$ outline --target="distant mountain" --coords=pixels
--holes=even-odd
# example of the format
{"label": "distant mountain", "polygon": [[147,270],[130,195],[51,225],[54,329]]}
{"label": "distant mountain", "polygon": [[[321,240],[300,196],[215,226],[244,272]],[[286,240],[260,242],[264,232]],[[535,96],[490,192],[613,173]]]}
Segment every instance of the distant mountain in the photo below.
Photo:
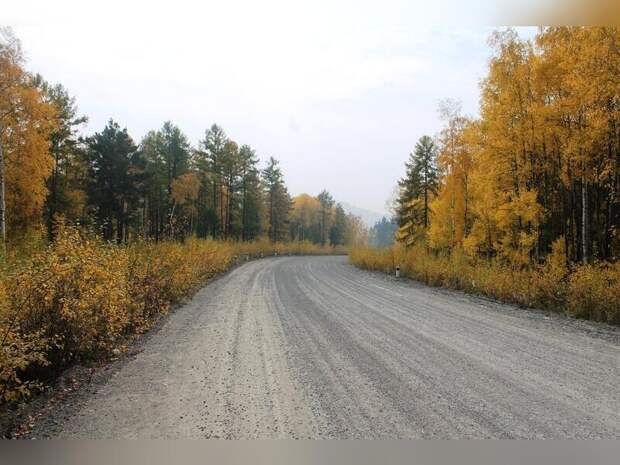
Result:
{"label": "distant mountain", "polygon": [[381,220],[383,216],[387,216],[387,215],[354,206],[345,202],[340,202],[343,208],[346,212],[360,217],[366,226],[371,227],[375,225],[375,223]]}

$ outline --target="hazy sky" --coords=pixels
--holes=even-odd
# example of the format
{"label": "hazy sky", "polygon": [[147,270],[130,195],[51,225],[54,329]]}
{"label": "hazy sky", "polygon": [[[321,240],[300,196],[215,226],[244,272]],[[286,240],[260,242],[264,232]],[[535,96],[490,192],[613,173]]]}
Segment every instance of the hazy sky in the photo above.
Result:
{"label": "hazy sky", "polygon": [[272,155],[280,160],[291,194],[306,192],[315,195],[325,187],[339,200],[381,213],[397,179],[403,174],[403,163],[420,135],[433,135],[440,127],[436,110],[438,101],[447,97],[461,99],[465,113],[476,114],[478,106],[479,80],[484,76],[491,51],[486,42],[491,31],[493,0],[480,0],[478,9],[457,1],[306,1],[153,1],[147,2],[107,0],[98,2],[59,0],[52,1],[4,0],[0,13],[0,25],[11,27],[24,44],[30,70],[42,73],[47,80],[62,83],[76,98],[80,111],[91,118],[86,132],[99,131],[110,117],[120,122],[138,142],[149,129],[159,128],[166,119],[175,122],[195,144],[213,122],[219,123],[233,140],[253,146],[263,161]]}

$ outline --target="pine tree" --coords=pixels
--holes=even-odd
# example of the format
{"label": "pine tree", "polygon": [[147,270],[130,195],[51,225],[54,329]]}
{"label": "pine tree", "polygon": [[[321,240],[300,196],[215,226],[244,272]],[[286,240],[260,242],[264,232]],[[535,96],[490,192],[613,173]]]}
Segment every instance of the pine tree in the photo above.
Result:
{"label": "pine tree", "polygon": [[438,176],[435,159],[436,155],[436,149],[433,140],[428,136],[422,136],[417,143],[406,164],[406,176],[399,181],[400,193],[397,203],[397,216],[399,227],[397,234],[397,240],[411,246],[417,239],[423,239],[430,222],[430,202],[436,194],[438,186]]}
{"label": "pine tree", "polygon": [[211,224],[211,235],[214,237],[221,237],[223,232],[223,226],[224,220],[223,216],[224,208],[223,173],[224,152],[228,139],[223,129],[214,123],[206,133],[204,140],[200,141],[201,149],[199,152],[199,160],[198,165],[199,169],[202,173],[201,179],[204,184],[201,189],[205,192],[210,191],[211,198],[210,203],[210,212],[206,214]]}
{"label": "pine tree", "polygon": [[330,241],[331,245],[335,246],[340,245],[344,245],[345,241],[345,237],[347,226],[347,216],[342,206],[339,202],[335,207],[334,214],[334,221],[332,226],[330,230]]}
{"label": "pine tree", "polygon": [[241,182],[241,240],[247,240],[255,238],[260,232],[260,211],[259,206],[261,202],[260,195],[260,183],[257,166],[258,162],[255,152],[249,145],[242,145],[239,150],[239,163]]}
{"label": "pine tree", "polygon": [[292,203],[284,182],[282,173],[277,160],[271,156],[266,167],[262,172],[262,176],[265,192],[265,200],[267,208],[268,234],[270,239],[274,242],[285,239],[289,222],[289,214],[292,207]]}
{"label": "pine tree", "polygon": [[94,207],[96,216],[102,229],[104,238],[108,240],[113,239],[116,232],[116,241],[120,243],[128,239],[129,227],[137,208],[139,195],[138,186],[138,165],[136,164],[137,148],[126,129],[122,129],[111,119],[102,132],[87,138],[87,159],[89,163],[89,178],[88,193],[90,205]]}
{"label": "pine tree", "polygon": [[238,237],[237,232],[240,226],[240,209],[239,211],[240,202],[238,198],[238,191],[241,180],[242,162],[238,146],[234,141],[230,140],[226,142],[222,155],[222,168],[223,192],[226,200],[224,207],[225,213],[223,219],[223,236],[227,238],[233,236]]}
{"label": "pine tree", "polygon": [[150,131],[143,139],[140,145],[139,157],[142,163],[142,179],[141,188],[143,200],[143,228],[146,233],[158,240],[165,235],[174,235],[174,230],[179,231],[185,228],[181,225],[188,222],[190,218],[184,217],[179,205],[173,197],[173,184],[179,189],[178,179],[188,173],[191,167],[191,148],[187,138],[180,129],[168,120],[159,131]]}
{"label": "pine tree", "polygon": [[86,167],[83,152],[78,135],[78,129],[88,121],[87,116],[79,116],[75,100],[61,84],[51,85],[45,81],[40,75],[36,75],[34,83],[36,87],[40,89],[46,101],[56,109],[56,119],[55,128],[50,137],[50,153],[53,158],[53,170],[47,181],[48,194],[45,205],[45,217],[48,230],[48,236],[53,239],[54,230],[53,226],[56,215],[61,215],[65,220],[74,221],[81,219],[85,208],[85,189],[84,180],[86,173]]}
{"label": "pine tree", "polygon": [[320,204],[320,225],[319,229],[320,233],[320,242],[323,246],[327,243],[331,220],[331,211],[334,204],[334,199],[328,191],[324,190],[317,196],[317,198]]}
{"label": "pine tree", "polygon": [[384,217],[372,227],[369,232],[369,244],[373,247],[379,248],[391,246],[394,242],[396,231],[397,230],[396,225],[393,221],[389,221],[386,217]]}

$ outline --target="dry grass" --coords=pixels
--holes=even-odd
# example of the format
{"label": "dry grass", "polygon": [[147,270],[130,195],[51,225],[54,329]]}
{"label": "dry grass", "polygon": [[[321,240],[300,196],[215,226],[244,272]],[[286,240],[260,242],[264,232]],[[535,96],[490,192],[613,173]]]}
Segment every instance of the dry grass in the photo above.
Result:
{"label": "dry grass", "polygon": [[41,386],[41,376],[49,377],[72,362],[104,358],[125,344],[128,338],[148,330],[156,320],[218,273],[224,272],[237,262],[268,255],[296,255],[345,253],[343,249],[317,246],[308,242],[273,243],[265,239],[244,243],[191,239],[184,242],[136,243],[125,247],[109,244],[74,229],[60,229],[57,240],[46,248],[36,247],[12,256],[0,266],[0,403],[15,401],[26,397]]}
{"label": "dry grass", "polygon": [[589,265],[568,266],[563,257],[563,252],[558,243],[543,265],[525,268],[509,266],[498,261],[475,260],[456,250],[450,256],[434,254],[419,246],[408,248],[398,245],[388,249],[356,248],[349,253],[350,261],[355,265],[364,269],[393,272],[396,265],[401,266],[401,274],[430,285],[462,290],[471,293],[488,296],[499,300],[524,306],[554,310],[578,317],[620,325],[620,263],[612,264],[604,263]]}

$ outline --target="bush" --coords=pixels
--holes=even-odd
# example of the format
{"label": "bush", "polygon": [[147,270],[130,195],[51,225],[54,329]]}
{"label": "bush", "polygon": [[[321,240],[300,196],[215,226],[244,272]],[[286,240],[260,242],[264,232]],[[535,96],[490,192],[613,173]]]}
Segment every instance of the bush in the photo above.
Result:
{"label": "bush", "polygon": [[450,255],[436,254],[419,245],[408,248],[398,245],[386,249],[358,248],[352,249],[349,255],[351,263],[363,269],[392,272],[397,264],[401,267],[401,274],[430,285],[462,290],[471,293],[483,295],[503,301],[529,307],[550,309],[581,318],[618,324],[620,320],[620,263],[612,264],[580,265],[569,267],[565,259],[563,240],[554,243],[553,249],[544,264],[527,267],[514,267],[496,260],[489,261],[472,259],[456,250]]}
{"label": "bush", "polygon": [[59,350],[58,357],[64,362],[76,357],[85,357],[110,350],[129,321],[127,308],[130,303],[127,285],[127,256],[122,249],[112,247],[95,240],[83,239],[76,230],[61,230],[55,244],[46,251],[38,253],[6,283],[10,310],[21,333],[25,335],[42,333],[48,341],[53,341]]}
{"label": "bush", "polygon": [[618,324],[620,323],[620,263],[613,264],[601,264],[580,266],[570,275],[567,294],[567,313],[577,317]]}
{"label": "bush", "polygon": [[273,243],[266,239],[242,242],[189,239],[184,242],[140,242],[125,246],[106,243],[77,229],[59,227],[55,242],[47,247],[31,248],[29,254],[15,255],[0,265],[0,402],[14,401],[26,397],[41,386],[41,375],[50,376],[74,361],[85,361],[105,357],[124,344],[127,338],[148,330],[157,319],[216,274],[226,271],[233,264],[246,259],[272,255],[345,253],[343,248],[323,247],[307,242]]}

